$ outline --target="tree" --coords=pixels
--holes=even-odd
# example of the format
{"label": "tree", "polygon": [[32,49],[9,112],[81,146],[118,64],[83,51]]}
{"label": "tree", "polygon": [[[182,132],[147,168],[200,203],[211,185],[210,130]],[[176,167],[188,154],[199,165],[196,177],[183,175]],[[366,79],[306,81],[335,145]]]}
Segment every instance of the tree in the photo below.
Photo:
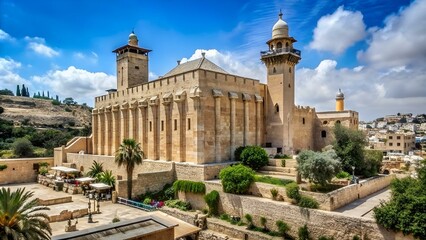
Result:
{"label": "tree", "polygon": [[20,188],[13,192],[11,192],[10,188],[2,188],[0,191],[0,233],[1,239],[11,239],[15,240],[26,239],[49,239],[52,233],[50,228],[48,215],[39,211],[51,210],[45,206],[38,206],[38,199],[32,199],[33,195],[33,192],[25,192],[25,188]]}
{"label": "tree", "polygon": [[95,178],[101,173],[104,171],[103,168],[103,163],[99,163],[96,161],[95,160],[92,164],[92,165],[87,173],[88,176]]}
{"label": "tree", "polygon": [[19,157],[29,157],[33,155],[33,146],[29,140],[25,138],[18,138],[20,139],[16,139],[12,145],[13,154]]}
{"label": "tree", "polygon": [[140,147],[140,144],[133,139],[124,139],[117,152],[115,156],[115,161],[118,165],[118,167],[125,166],[127,174],[127,187],[128,199],[131,199],[132,193],[132,187],[133,171],[135,166],[142,164],[142,159],[144,154]]}
{"label": "tree", "polygon": [[383,152],[379,150],[364,150],[364,168],[363,175],[367,177],[373,176],[380,172],[380,169],[382,165],[383,156]]}
{"label": "tree", "polygon": [[391,183],[391,199],[387,202],[382,202],[379,207],[374,208],[374,216],[377,222],[378,223],[388,229],[396,231],[400,231],[404,234],[413,234],[414,237],[421,239],[426,239],[426,164],[426,160],[424,160],[420,163],[420,167],[417,169],[418,175],[418,179],[408,177],[401,179],[394,179]]}
{"label": "tree", "polygon": [[73,98],[69,97],[68,97],[64,99],[63,102],[64,104],[69,105],[74,105],[78,103],[76,102],[75,102]]}
{"label": "tree", "polygon": [[330,150],[323,152],[314,152],[310,150],[304,150],[298,155],[297,160],[298,165],[297,170],[301,177],[306,179],[322,186],[326,186],[331,180],[335,175],[341,171],[341,165],[337,156],[334,150]]}
{"label": "tree", "polygon": [[358,130],[350,129],[341,125],[342,124],[336,124],[333,130],[334,132],[335,140],[333,144],[333,148],[340,159],[342,165],[342,169],[347,172],[352,172],[352,166],[355,166],[355,173],[359,175],[363,174],[365,169],[364,162],[364,148],[367,143],[366,138],[363,132]]}
{"label": "tree", "polygon": [[262,167],[267,165],[269,160],[268,154],[266,152],[262,147],[256,146],[248,146],[243,149],[243,150],[240,156],[241,161],[244,165],[248,166],[254,170],[258,170]]}
{"label": "tree", "polygon": [[28,86],[26,89],[26,96],[29,97],[30,97],[30,93],[28,89]]}
{"label": "tree", "polygon": [[0,91],[0,95],[3,95],[14,96],[13,92],[11,90],[7,89],[1,89]]}
{"label": "tree", "polygon": [[226,167],[220,171],[219,176],[221,180],[224,192],[228,193],[241,194],[245,194],[247,193],[252,182],[254,182],[254,176],[255,172],[251,168],[238,164],[238,165]]}
{"label": "tree", "polygon": [[17,85],[16,94],[16,96],[21,96],[21,93],[19,85]]}
{"label": "tree", "polygon": [[27,91],[25,86],[23,83],[21,91],[21,96],[26,97],[27,97]]}
{"label": "tree", "polygon": [[107,170],[105,171],[100,173],[96,175],[97,180],[102,183],[104,183],[112,187],[113,190],[115,187],[115,180],[116,180],[114,175],[113,175],[111,170]]}

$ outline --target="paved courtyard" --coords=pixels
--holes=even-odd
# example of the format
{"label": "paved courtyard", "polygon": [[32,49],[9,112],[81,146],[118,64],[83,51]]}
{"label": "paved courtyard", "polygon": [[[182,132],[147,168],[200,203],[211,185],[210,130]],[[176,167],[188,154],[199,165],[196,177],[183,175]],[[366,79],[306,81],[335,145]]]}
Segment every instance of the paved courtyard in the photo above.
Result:
{"label": "paved courtyard", "polygon": [[[114,204],[110,201],[100,201],[100,214],[94,214],[93,219],[96,223],[88,223],[88,217],[86,216],[78,219],[77,229],[80,230],[91,228],[111,223],[113,218],[117,215],[122,220],[127,220],[150,215],[155,214],[155,215],[179,224],[179,226],[175,228],[175,235],[185,229],[194,227],[196,227],[168,215],[160,211],[148,212],[120,204]],[[34,198],[47,199],[51,199],[61,197],[72,196],[72,202],[47,206],[51,209],[46,213],[49,215],[55,215],[64,210],[73,210],[87,208],[88,206],[88,199],[81,194],[70,195],[70,194],[63,192],[57,192],[50,188],[37,183],[27,183],[25,184],[17,184],[2,186],[14,190],[25,187],[25,189],[34,192]],[[60,222],[54,222],[50,224],[52,228],[52,235],[57,235],[64,234],[67,221]]]}
{"label": "paved courtyard", "polygon": [[374,207],[379,205],[381,201],[385,201],[389,200],[391,195],[391,191],[390,188],[385,188],[375,193],[365,197],[357,200],[343,207],[336,210],[335,211],[335,212],[339,212],[345,215],[356,217],[362,217],[366,218],[373,219],[373,212],[372,210]]}

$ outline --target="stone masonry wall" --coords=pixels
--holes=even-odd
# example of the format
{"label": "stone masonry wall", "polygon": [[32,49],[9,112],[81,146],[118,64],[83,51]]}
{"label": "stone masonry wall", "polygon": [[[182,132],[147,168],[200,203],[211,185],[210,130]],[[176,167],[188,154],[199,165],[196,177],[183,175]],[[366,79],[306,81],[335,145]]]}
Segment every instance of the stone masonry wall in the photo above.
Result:
{"label": "stone masonry wall", "polygon": [[[161,190],[165,184],[174,182],[174,174],[172,170],[167,171],[153,172],[138,174],[136,179],[133,179],[132,192],[132,199],[139,195],[145,193],[149,191],[153,192]],[[116,189],[118,197],[127,198],[127,180],[116,180]]]}
{"label": "stone masonry wall", "polygon": [[0,165],[7,165],[7,168],[0,172],[0,185],[6,184],[21,183],[36,182],[37,178],[38,171],[34,169],[34,164],[37,164],[41,162],[47,162],[50,168],[53,164],[53,160],[52,156],[47,158],[32,158],[10,159],[0,159]]}
{"label": "stone masonry wall", "polygon": [[223,192],[219,183],[206,183],[207,192],[214,190],[220,191],[220,201],[219,208],[221,212],[225,212],[229,214],[242,217],[246,214],[252,215],[256,225],[260,225],[260,218],[264,216],[267,220],[267,228],[276,230],[275,221],[282,220],[288,223],[291,227],[290,234],[297,235],[297,229],[306,223],[314,239],[320,236],[332,236],[336,239],[343,240],[350,240],[355,235],[363,236],[365,234],[369,239],[382,240],[391,240],[395,239],[395,234],[386,230],[378,225],[372,220],[360,218],[343,216],[343,214],[326,212],[321,210],[315,210],[302,208],[283,202],[275,201],[268,199],[249,196],[229,194]]}

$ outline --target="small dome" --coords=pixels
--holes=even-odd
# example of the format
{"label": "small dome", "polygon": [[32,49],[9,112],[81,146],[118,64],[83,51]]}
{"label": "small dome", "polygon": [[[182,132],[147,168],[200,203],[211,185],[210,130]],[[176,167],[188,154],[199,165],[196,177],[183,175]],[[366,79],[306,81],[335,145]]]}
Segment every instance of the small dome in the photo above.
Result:
{"label": "small dome", "polygon": [[138,44],[138,40],[137,36],[134,32],[133,30],[130,35],[129,33],[129,39],[128,41],[129,45],[133,45],[137,46]]}
{"label": "small dome", "polygon": [[278,21],[275,24],[272,29],[272,39],[286,37],[288,37],[288,24],[284,21],[282,19],[282,15],[284,15],[280,12]]}
{"label": "small dome", "polygon": [[344,95],[341,91],[341,89],[339,89],[339,91],[336,95],[336,99],[344,99]]}

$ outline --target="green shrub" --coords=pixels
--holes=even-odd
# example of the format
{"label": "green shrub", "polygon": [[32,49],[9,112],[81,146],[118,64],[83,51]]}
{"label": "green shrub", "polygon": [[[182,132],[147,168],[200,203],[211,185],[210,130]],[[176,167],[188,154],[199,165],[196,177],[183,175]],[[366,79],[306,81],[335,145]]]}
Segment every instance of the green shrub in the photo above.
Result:
{"label": "green shrub", "polygon": [[218,213],[219,193],[215,190],[212,191],[204,196],[205,201],[209,208],[209,214],[212,215],[217,216],[218,214]]}
{"label": "green shrub", "polygon": [[175,198],[175,193],[174,189],[172,185],[168,185],[166,184],[163,189],[164,194],[164,198],[162,199],[160,198],[156,200],[171,200]]}
{"label": "green shrub", "polygon": [[281,167],[286,167],[286,159],[281,159]]}
{"label": "green shrub", "polygon": [[165,205],[172,208],[176,208],[185,211],[191,210],[191,206],[189,202],[183,201],[177,199],[175,200],[169,200],[165,202]]}
{"label": "green shrub", "polygon": [[5,165],[0,165],[0,171],[4,171],[2,170],[7,169],[7,165],[3,164]]}
{"label": "green shrub", "polygon": [[274,158],[277,159],[290,159],[292,158],[288,155],[279,153],[275,155]]}
{"label": "green shrub", "polygon": [[331,237],[321,236],[317,239],[320,240],[334,240],[334,237]]}
{"label": "green shrub", "polygon": [[304,226],[299,228],[298,230],[298,234],[299,240],[310,240],[310,235],[307,225],[305,224]]}
{"label": "green shrub", "polygon": [[225,213],[223,214],[221,214],[220,217],[221,220],[229,221],[230,219],[229,215]]}
{"label": "green shrub", "polygon": [[150,198],[145,198],[143,202],[143,204],[150,205],[152,201],[152,199]]}
{"label": "green shrub", "polygon": [[21,138],[16,140],[15,140],[13,144],[12,145],[13,154],[18,157],[31,157],[33,154],[33,146],[29,140],[25,138]]}
{"label": "green shrub", "polygon": [[278,195],[278,190],[275,188],[271,188],[273,189],[270,189],[271,194],[273,199],[276,200],[276,199]]}
{"label": "green shrub", "polygon": [[361,238],[357,235],[356,235],[351,239],[354,240],[361,240]]}
{"label": "green shrub", "polygon": [[254,170],[258,170],[262,167],[267,165],[269,160],[268,154],[266,152],[262,147],[256,146],[248,146],[242,151],[241,156],[241,161],[244,165],[248,166]]}
{"label": "green shrub", "polygon": [[52,100],[52,105],[60,105],[61,103],[61,102],[56,100]]}
{"label": "green shrub", "polygon": [[292,180],[276,178],[269,176],[255,175],[255,182],[261,182],[275,185],[284,186],[285,186],[290,183],[295,182]]}
{"label": "green shrub", "polygon": [[39,165],[41,167],[48,167],[49,165],[49,163],[45,162],[40,162]]}
{"label": "green shrub", "polygon": [[341,179],[346,179],[350,178],[351,175],[348,173],[344,171],[339,172],[337,175],[336,173],[336,178]]}
{"label": "green shrub", "polygon": [[118,217],[114,217],[112,220],[112,223],[120,222],[120,219]]}
{"label": "green shrub", "polygon": [[266,231],[268,231],[266,224],[267,223],[267,219],[265,217],[261,217],[260,220],[261,225],[263,226],[263,230]]}
{"label": "green shrub", "polygon": [[255,226],[253,223],[253,219],[251,215],[249,214],[245,214],[244,217],[246,220],[246,222],[248,226],[247,228],[249,229],[253,229]]}
{"label": "green shrub", "polygon": [[67,107],[66,106],[64,110],[67,112],[72,112],[72,109],[71,109]]}
{"label": "green shrub", "polygon": [[241,154],[246,147],[245,146],[241,146],[237,148],[234,152],[235,161],[241,161]]}
{"label": "green shrub", "polygon": [[219,175],[222,182],[224,192],[229,193],[242,194],[246,194],[248,191],[252,182],[254,181],[254,171],[251,169],[240,164],[228,167],[221,170]]}
{"label": "green shrub", "polygon": [[285,237],[287,236],[287,232],[291,229],[290,228],[287,223],[284,222],[280,220],[278,220],[277,222],[276,220],[276,225],[278,229],[278,234],[279,232],[280,236]]}
{"label": "green shrub", "polygon": [[299,200],[298,202],[298,206],[306,208],[310,208],[315,209],[319,208],[319,204],[314,198],[307,196],[305,196],[301,195]]}
{"label": "green shrub", "polygon": [[42,166],[42,167],[39,168],[39,174],[45,176],[48,172],[48,171],[47,167]]}
{"label": "green shrub", "polygon": [[286,187],[286,193],[287,197],[288,197],[297,201],[297,203],[300,199],[299,186],[298,187],[297,183],[294,182],[289,184]]}
{"label": "green shrub", "polygon": [[176,194],[178,191],[195,193],[204,194],[205,192],[205,184],[201,182],[197,182],[186,180],[178,180],[173,183],[173,187]]}

